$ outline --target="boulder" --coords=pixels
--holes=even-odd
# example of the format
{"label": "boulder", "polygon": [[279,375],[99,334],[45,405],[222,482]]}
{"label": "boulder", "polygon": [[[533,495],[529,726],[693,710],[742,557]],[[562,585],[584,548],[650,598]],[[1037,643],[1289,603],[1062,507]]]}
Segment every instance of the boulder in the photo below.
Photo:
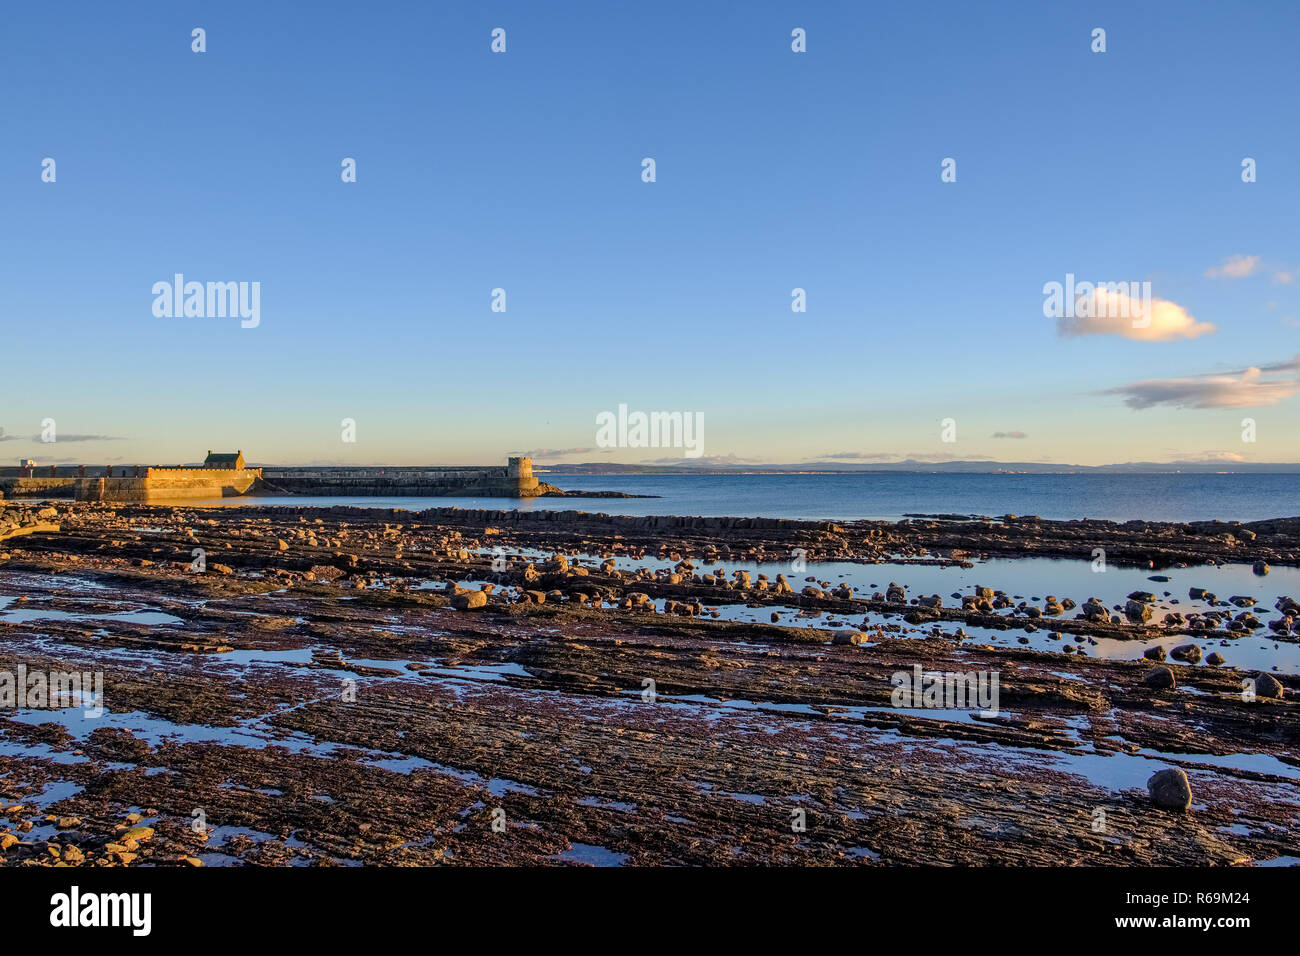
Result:
{"label": "boulder", "polygon": [[1155,804],[1164,809],[1186,812],[1190,808],[1192,797],[1190,785],[1186,773],[1181,769],[1174,768],[1158,771],[1148,780],[1147,785],[1150,797]]}
{"label": "boulder", "polygon": [[1253,675],[1255,683],[1255,692],[1257,697],[1271,699],[1282,699],[1284,695],[1284,688],[1273,676],[1263,672],[1258,672]]}
{"label": "boulder", "polygon": [[1090,598],[1082,605],[1081,612],[1086,620],[1104,623],[1108,622],[1110,618],[1110,614],[1108,608],[1096,598]]}
{"label": "boulder", "polygon": [[1155,689],[1176,689],[1176,678],[1172,669],[1167,665],[1161,664],[1152,667],[1146,672],[1142,680],[1143,685]]}
{"label": "boulder", "polygon": [[458,610],[466,610],[484,607],[487,603],[488,595],[482,591],[476,590],[464,590],[452,595],[451,602],[453,607]]}
{"label": "boulder", "polygon": [[1152,616],[1152,609],[1146,604],[1134,599],[1129,599],[1126,603],[1124,609],[1124,613],[1129,620],[1136,623],[1149,621]]}

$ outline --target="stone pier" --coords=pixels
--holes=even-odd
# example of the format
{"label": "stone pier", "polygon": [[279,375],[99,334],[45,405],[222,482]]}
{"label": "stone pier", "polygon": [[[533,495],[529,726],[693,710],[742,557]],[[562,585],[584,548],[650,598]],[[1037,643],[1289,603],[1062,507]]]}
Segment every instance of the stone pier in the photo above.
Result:
{"label": "stone pier", "polygon": [[511,457],[506,466],[484,467],[467,466],[381,467],[265,467],[253,493],[269,495],[304,495],[338,497],[383,497],[387,496],[418,497],[496,497],[519,498],[533,497],[556,489],[540,482],[533,474],[531,457]]}
{"label": "stone pier", "polygon": [[[135,502],[217,498],[247,495],[297,495],[327,497],[471,497],[528,498],[559,490],[533,476],[531,457],[511,457],[505,466],[408,466],[242,467],[242,455],[210,455],[207,467],[139,466],[105,466],[93,468],[88,476],[86,466],[51,466],[46,474],[30,467],[0,469],[0,496],[17,497],[74,498],[80,501]],[[234,463],[240,467],[215,467]]]}

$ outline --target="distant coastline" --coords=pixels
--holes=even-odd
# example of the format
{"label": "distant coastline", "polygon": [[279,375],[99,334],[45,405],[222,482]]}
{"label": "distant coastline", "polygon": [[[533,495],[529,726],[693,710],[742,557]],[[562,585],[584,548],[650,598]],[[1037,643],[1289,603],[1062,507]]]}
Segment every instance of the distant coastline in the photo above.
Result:
{"label": "distant coastline", "polygon": [[1091,466],[1028,462],[955,461],[943,462],[906,461],[884,463],[820,462],[797,464],[707,464],[698,466],[686,464],[630,464],[591,462],[576,464],[534,465],[534,472],[551,476],[612,475],[653,475],[665,477],[675,475],[806,475],[927,473],[996,475],[1146,474],[1300,474],[1300,463],[1207,462],[1131,462]]}

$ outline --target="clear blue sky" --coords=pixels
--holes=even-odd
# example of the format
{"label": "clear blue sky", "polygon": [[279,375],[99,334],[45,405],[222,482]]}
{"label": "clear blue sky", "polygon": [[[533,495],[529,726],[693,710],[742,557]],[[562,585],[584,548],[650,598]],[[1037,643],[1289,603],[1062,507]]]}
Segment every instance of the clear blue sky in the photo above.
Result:
{"label": "clear blue sky", "polygon": [[[1090,463],[1187,459],[1300,460],[1296,368],[1300,346],[1300,172],[1300,5],[1288,3],[373,3],[136,2],[9,5],[0,28],[0,338],[5,356],[0,392],[0,458],[123,463],[193,461],[209,448],[242,448],[252,461],[275,462],[493,463],[514,452],[588,448],[554,460],[648,460],[676,455],[665,449],[595,450],[595,415],[618,407],[703,413],[706,455],[777,463],[849,455],[865,461],[916,456]],[[1151,280],[1155,294],[1216,331],[1149,342],[1119,334],[1064,335],[1042,312],[1042,286],[1069,273],[1091,281]],[[152,286],[180,271],[188,280],[261,282],[261,326],[242,330],[237,319],[154,317]],[[57,421],[56,445],[31,440],[46,417]],[[1171,389],[1187,403],[1130,407]],[[791,288],[807,289],[808,312],[791,313]],[[358,183],[340,181],[342,158],[356,158]],[[957,183],[939,181],[944,157],[957,159]],[[1241,182],[1242,157],[1257,160],[1258,182]],[[940,420],[955,418],[958,441],[940,442]],[[657,183],[641,182],[642,157],[657,160]],[[340,441],[341,419],[357,420],[357,443]],[[1258,442],[1241,442],[1242,417],[1256,419]],[[494,287],[506,288],[508,312],[489,310]],[[192,28],[207,30],[207,53],[191,52]],[[507,53],[490,52],[494,27],[507,30]],[[1106,29],[1106,53],[1090,52],[1092,28]],[[807,30],[807,53],[791,52],[793,28]],[[57,161],[57,182],[40,181],[44,157]]]}

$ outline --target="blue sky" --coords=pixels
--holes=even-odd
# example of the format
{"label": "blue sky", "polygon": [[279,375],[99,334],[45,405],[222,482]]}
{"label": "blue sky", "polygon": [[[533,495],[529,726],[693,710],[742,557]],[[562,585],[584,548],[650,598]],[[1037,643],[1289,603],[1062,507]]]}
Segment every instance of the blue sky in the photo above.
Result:
{"label": "blue sky", "polygon": [[[649,460],[679,456],[674,449],[596,449],[596,414],[619,407],[702,414],[706,457],[766,461],[980,458],[1092,464],[1133,460],[1299,461],[1300,321],[1300,140],[1297,130],[1299,7],[1290,4],[432,3],[144,3],[10,6],[1,30],[0,329],[7,363],[0,389],[0,457],[54,461],[191,462],[209,448],[237,448],[259,462],[495,463],[509,453],[538,452],[539,460]],[[1070,273],[1090,281],[1151,281],[1154,295],[1215,332],[1143,340],[1118,332],[1067,336],[1043,312],[1043,285]],[[151,287],[180,271],[188,280],[261,282],[261,325],[244,330],[236,318],[156,318]],[[55,445],[32,440],[48,417],[57,422]],[[790,311],[792,288],[807,289],[807,313]],[[342,158],[356,158],[357,183],[340,181]],[[1241,182],[1242,157],[1257,160],[1257,182]],[[957,160],[957,182],[939,181],[944,157]],[[192,28],[207,30],[207,52],[191,52]],[[793,28],[807,30],[807,53],[791,52]],[[507,30],[507,53],[490,52],[495,27]],[[942,419],[955,418],[957,442],[940,441]],[[1106,53],[1090,51],[1093,28],[1106,29]],[[641,181],[642,158],[655,158],[657,182]],[[43,158],[57,161],[57,182],[41,182]],[[355,419],[357,442],[341,441],[341,419]],[[507,312],[489,309],[496,287],[507,290]],[[1255,419],[1257,442],[1240,440],[1245,416]]]}

